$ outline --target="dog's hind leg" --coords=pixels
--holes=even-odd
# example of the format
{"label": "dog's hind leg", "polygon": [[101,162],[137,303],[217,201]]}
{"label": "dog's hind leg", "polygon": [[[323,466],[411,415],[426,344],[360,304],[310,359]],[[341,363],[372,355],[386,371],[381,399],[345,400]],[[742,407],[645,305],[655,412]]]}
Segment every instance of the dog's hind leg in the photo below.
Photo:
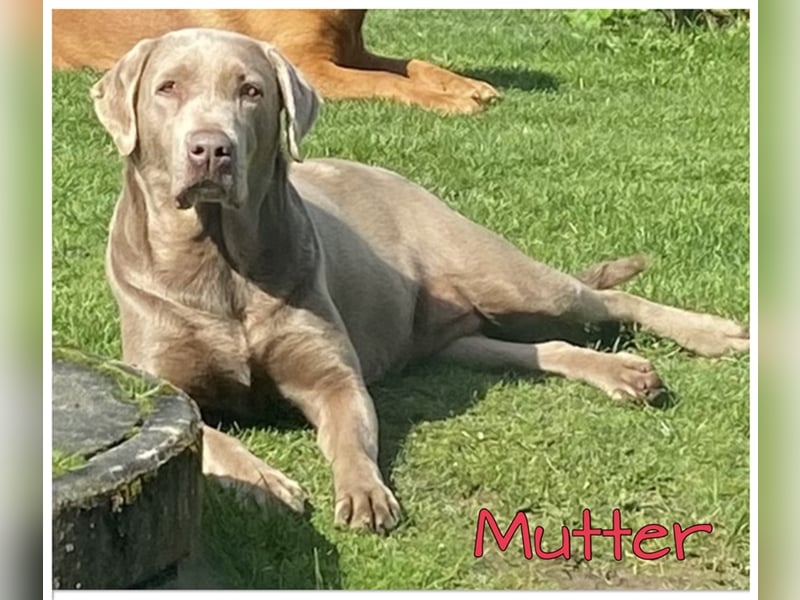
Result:
{"label": "dog's hind leg", "polygon": [[639,323],[644,328],[658,335],[672,339],[681,346],[700,355],[714,357],[734,352],[744,352],[749,350],[749,333],[747,329],[732,321],[715,315],[693,312],[661,304],[618,290],[600,290],[584,295],[579,305],[582,315],[593,321],[613,319],[619,321]]}
{"label": "dog's hind leg", "polygon": [[638,255],[608,261],[600,262],[589,267],[576,275],[576,278],[592,289],[608,289],[616,287],[628,281],[646,269],[647,263],[645,257]]}
{"label": "dog's hind leg", "polygon": [[[558,334],[558,326],[614,321],[638,323],[644,328],[660,336],[673,339],[684,348],[705,356],[715,356],[749,350],[749,336],[746,329],[727,319],[707,314],[698,313],[660,304],[618,290],[606,289],[625,281],[644,268],[644,260],[635,258],[623,259],[595,265],[577,277],[567,275],[529,258],[505,242],[483,238],[484,252],[469,270],[463,270],[451,279],[461,295],[469,299],[477,313],[483,316],[486,324],[481,331],[487,335],[511,341],[545,341],[549,339],[565,339]],[[538,335],[537,330],[553,329],[555,334]]]}
{"label": "dog's hind leg", "polygon": [[480,336],[467,336],[454,341],[438,353],[435,357],[455,362],[489,368],[512,368],[524,371],[538,371],[556,374],[572,379],[586,382],[599,388],[616,400],[625,397],[650,402],[664,390],[659,377],[646,359],[624,352],[610,354],[575,346],[559,340],[535,344],[512,343]]}

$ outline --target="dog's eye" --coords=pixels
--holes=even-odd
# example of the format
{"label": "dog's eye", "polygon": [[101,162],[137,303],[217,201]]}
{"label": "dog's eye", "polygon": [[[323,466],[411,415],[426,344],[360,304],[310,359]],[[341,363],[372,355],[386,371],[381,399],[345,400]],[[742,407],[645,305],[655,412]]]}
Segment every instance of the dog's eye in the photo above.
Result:
{"label": "dog's eye", "polygon": [[164,95],[171,95],[175,90],[176,85],[174,80],[169,80],[160,84],[157,89],[157,93]]}
{"label": "dog's eye", "polygon": [[240,89],[240,94],[242,97],[255,98],[261,97],[262,93],[260,89],[254,85],[250,83],[243,83]]}

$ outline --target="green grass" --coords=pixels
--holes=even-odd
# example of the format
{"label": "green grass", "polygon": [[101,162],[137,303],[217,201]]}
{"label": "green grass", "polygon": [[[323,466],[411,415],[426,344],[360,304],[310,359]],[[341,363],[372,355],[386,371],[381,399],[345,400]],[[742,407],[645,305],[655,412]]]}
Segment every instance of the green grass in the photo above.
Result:
{"label": "green grass", "polygon": [[[636,334],[637,352],[650,359],[675,393],[676,404],[661,410],[621,405],[583,384],[556,379],[537,380],[427,364],[373,387],[381,425],[381,461],[405,510],[402,526],[386,539],[333,528],[331,474],[308,428],[261,428],[238,433],[252,450],[303,484],[315,509],[309,518],[239,504],[223,491],[211,488],[205,502],[205,540],[209,557],[227,583],[237,587],[452,588],[568,588],[572,587],[743,588],[749,587],[749,357],[709,360],[689,356],[670,342]],[[448,117],[378,101],[329,102],[304,146],[307,155],[345,157],[394,169],[439,194],[451,207],[505,236],[533,257],[573,271],[601,259],[644,251],[653,259],[651,268],[627,289],[663,302],[749,320],[749,36],[746,28],[675,33],[644,18],[610,30],[580,31],[555,12],[375,11],[366,18],[367,45],[378,52],[424,58],[492,81],[504,95],[503,102],[479,116]],[[102,272],[108,222],[120,185],[120,160],[93,115],[87,91],[98,75],[89,71],[54,75],[53,200],[53,341],[111,356],[120,356],[118,316]],[[472,558],[477,512],[483,506],[507,523],[517,510],[527,509],[532,524],[544,525],[546,548],[556,543],[560,525],[578,526],[583,507],[592,509],[596,524],[609,527],[612,507],[621,508],[625,525],[713,523],[714,534],[689,537],[686,560],[640,561],[627,550],[623,562],[613,561],[610,540],[597,541],[592,562],[524,560],[517,539],[508,552],[490,551],[483,559]]]}
{"label": "green grass", "polygon": [[72,347],[53,346],[53,360],[62,360],[87,366],[99,373],[110,377],[117,385],[116,391],[119,397],[136,405],[142,418],[148,416],[155,408],[155,399],[160,395],[175,393],[176,388],[163,381],[157,379],[149,381],[125,365],[121,365],[115,360],[96,355],[91,355]]}
{"label": "green grass", "polygon": [[51,458],[52,470],[52,476],[55,478],[81,467],[87,463],[86,459],[82,455],[73,453],[67,453],[58,449],[53,449]]}

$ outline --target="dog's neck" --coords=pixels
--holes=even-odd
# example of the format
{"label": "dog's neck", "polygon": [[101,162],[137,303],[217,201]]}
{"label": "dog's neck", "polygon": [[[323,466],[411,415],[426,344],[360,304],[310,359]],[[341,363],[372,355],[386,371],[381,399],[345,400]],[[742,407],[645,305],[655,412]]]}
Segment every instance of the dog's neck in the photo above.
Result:
{"label": "dog's neck", "polygon": [[238,273],[274,295],[283,296],[290,294],[296,286],[306,281],[317,262],[319,248],[313,225],[299,195],[289,180],[287,165],[282,156],[278,155],[270,182],[260,189],[252,185],[253,196],[242,209],[235,209],[217,205],[199,205],[196,210],[201,224],[211,240],[218,246],[228,262]]}
{"label": "dog's neck", "polygon": [[172,273],[195,273],[201,265],[189,264],[198,261],[206,262],[206,268],[217,270],[232,270],[274,297],[287,299],[313,276],[319,250],[312,222],[297,192],[289,181],[287,166],[282,156],[277,156],[272,177],[262,187],[252,186],[251,198],[242,209],[227,208],[219,204],[204,203],[190,209],[178,210],[173,200],[162,197],[132,163],[128,165],[128,185],[139,190],[146,206],[146,237],[149,243],[149,256],[156,271]]}

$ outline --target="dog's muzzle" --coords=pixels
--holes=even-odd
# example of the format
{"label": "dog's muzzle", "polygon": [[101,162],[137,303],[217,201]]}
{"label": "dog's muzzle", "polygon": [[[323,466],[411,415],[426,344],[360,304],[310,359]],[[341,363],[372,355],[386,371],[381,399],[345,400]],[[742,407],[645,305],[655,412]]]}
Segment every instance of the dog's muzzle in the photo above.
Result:
{"label": "dog's muzzle", "polygon": [[186,209],[201,201],[218,202],[228,199],[233,191],[236,148],[229,136],[220,130],[198,130],[187,135],[185,147],[187,171],[186,176],[186,184],[176,198],[177,208]]}

